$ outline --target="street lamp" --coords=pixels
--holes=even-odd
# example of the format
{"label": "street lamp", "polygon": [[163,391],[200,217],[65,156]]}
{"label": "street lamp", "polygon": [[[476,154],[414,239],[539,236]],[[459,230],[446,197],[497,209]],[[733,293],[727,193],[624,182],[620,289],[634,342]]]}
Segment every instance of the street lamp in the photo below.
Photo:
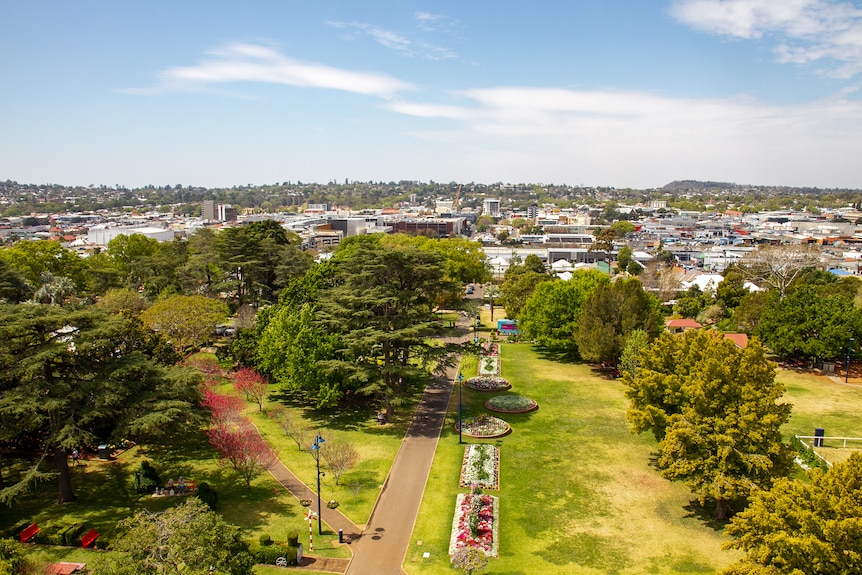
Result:
{"label": "street lamp", "polygon": [[851,349],[855,338],[851,337],[848,340],[846,357],[845,364],[845,383],[848,383],[849,377],[850,359]]}
{"label": "street lamp", "polygon": [[317,498],[318,510],[317,514],[318,520],[318,530],[320,535],[322,535],[321,502],[321,484],[320,477],[326,474],[320,471],[320,452],[321,444],[325,442],[325,441],[318,432],[311,447],[316,462],[317,472]]}
{"label": "street lamp", "polygon": [[458,418],[459,440],[459,444],[463,443],[462,438],[462,409],[463,411],[462,402],[462,388],[463,374],[459,371],[457,375],[457,379],[459,388],[459,407]]}
{"label": "street lamp", "polygon": [[477,331],[479,322],[480,314],[477,310],[474,317],[473,327],[474,339],[474,343],[478,343],[478,338]]}

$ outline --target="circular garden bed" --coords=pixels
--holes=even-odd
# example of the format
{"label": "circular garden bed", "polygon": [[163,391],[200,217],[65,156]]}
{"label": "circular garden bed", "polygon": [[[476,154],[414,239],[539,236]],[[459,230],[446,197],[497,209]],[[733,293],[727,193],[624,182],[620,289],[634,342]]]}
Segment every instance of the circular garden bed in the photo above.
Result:
{"label": "circular garden bed", "polygon": [[501,395],[490,399],[485,402],[485,407],[492,411],[506,413],[524,413],[532,411],[539,407],[536,401],[526,397],[518,395]]}
{"label": "circular garden bed", "polygon": [[[475,417],[464,419],[461,432],[464,435],[475,438],[492,438],[504,436],[511,432],[511,428],[508,423],[499,418],[485,414],[481,414]],[[458,423],[456,422],[456,431],[458,428]]]}
{"label": "circular garden bed", "polygon": [[498,391],[504,391],[512,387],[507,379],[497,376],[476,376],[468,379],[464,381],[464,385],[474,390],[491,392]]}

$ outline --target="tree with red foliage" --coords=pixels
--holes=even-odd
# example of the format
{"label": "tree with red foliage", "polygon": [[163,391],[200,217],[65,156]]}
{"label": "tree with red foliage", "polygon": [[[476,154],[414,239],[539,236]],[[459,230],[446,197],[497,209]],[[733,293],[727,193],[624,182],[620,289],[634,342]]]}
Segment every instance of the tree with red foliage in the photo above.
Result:
{"label": "tree with red foliage", "polygon": [[200,404],[204,407],[211,409],[212,419],[216,425],[232,423],[238,420],[245,405],[240,398],[236,396],[229,396],[220,394],[210,389],[206,389],[204,393],[204,398]]}
{"label": "tree with red foliage", "polygon": [[234,373],[234,388],[236,392],[244,394],[247,401],[253,401],[259,405],[259,411],[262,411],[262,405],[266,395],[266,381],[260,374],[253,370],[248,368],[243,368]]}
{"label": "tree with red foliage", "polygon": [[221,463],[237,472],[249,488],[252,479],[264,472],[267,467],[274,461],[275,456],[258,432],[246,418],[240,418],[233,422],[220,422],[207,431],[209,441],[219,454]]}

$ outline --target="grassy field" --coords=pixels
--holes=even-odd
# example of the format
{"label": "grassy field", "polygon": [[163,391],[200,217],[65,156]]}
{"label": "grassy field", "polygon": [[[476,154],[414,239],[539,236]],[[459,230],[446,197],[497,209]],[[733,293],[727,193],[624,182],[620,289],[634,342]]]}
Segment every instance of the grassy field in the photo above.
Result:
{"label": "grassy field", "polygon": [[[784,428],[784,435],[789,441],[794,435],[813,436],[815,428],[824,428],[826,436],[862,438],[862,420],[859,416],[862,411],[862,386],[837,383],[828,377],[813,373],[781,370],[778,379],[786,386],[785,401],[793,405],[791,419]],[[817,448],[818,453],[833,463],[845,460],[854,451],[841,448],[841,443],[827,440],[823,448]],[[862,449],[862,442],[849,443],[858,449]]]}
{"label": "grassy field", "polygon": [[[492,561],[487,571],[498,574],[689,573],[713,573],[733,561],[738,555],[721,549],[723,538],[720,528],[691,501],[692,497],[685,487],[663,480],[648,462],[655,445],[651,437],[630,435],[625,419],[626,402],[620,383],[593,374],[589,366],[564,364],[540,358],[530,346],[519,344],[502,345],[502,374],[514,384],[510,392],[538,400],[539,410],[527,414],[502,416],[514,427],[510,435],[493,441],[501,448],[501,506],[500,557]],[[452,572],[447,555],[455,498],[463,450],[454,427],[459,395],[454,392],[447,425],[440,443],[405,566],[408,573],[447,574]],[[483,403],[492,395],[463,389],[464,417],[484,412]],[[476,362],[463,366],[465,377],[473,375]]]}
{"label": "grassy field", "polygon": [[[711,520],[711,511],[698,508],[686,487],[663,480],[649,462],[655,444],[650,435],[630,435],[625,419],[626,402],[621,384],[591,371],[590,366],[555,362],[524,344],[502,344],[502,373],[514,384],[511,393],[530,397],[540,403],[537,412],[501,416],[513,426],[513,434],[492,441],[501,447],[501,506],[500,555],[487,569],[494,574],[715,573],[738,557],[735,552],[722,550],[722,527]],[[36,491],[0,514],[0,530],[26,519],[43,525],[82,522],[111,538],[117,521],[139,509],[159,510],[177,502],[180,498],[153,498],[132,493],[130,476],[144,458],[152,461],[165,480],[180,476],[210,483],[220,495],[220,509],[228,522],[244,527],[250,542],[265,534],[282,541],[293,531],[305,534],[304,508],[268,474],[260,475],[247,490],[231,472],[221,467],[201,430],[189,430],[164,443],[132,448],[110,463],[92,460],[72,469],[78,502],[57,506],[54,483],[39,484]],[[323,482],[322,496],[340,501],[340,510],[361,527],[367,520],[403,437],[417,397],[400,407],[389,425],[377,426],[375,404],[358,401],[344,410],[314,410],[275,394],[261,412],[250,404],[247,413],[290,469],[307,485],[314,485],[315,462],[306,449],[300,450],[265,412],[280,403],[309,428],[310,436],[319,431],[328,442],[350,441],[359,450],[362,460],[335,485],[329,476]],[[455,390],[404,568],[411,574],[452,574],[447,555],[453,511],[463,450],[455,426],[459,396]],[[862,387],[842,385],[815,374],[780,371],[779,378],[787,387],[786,400],[794,405],[792,418],[784,429],[786,437],[812,434],[815,427],[824,427],[828,435],[862,437]],[[71,548],[37,546],[33,554],[40,560],[88,561],[94,552]],[[329,532],[315,539],[315,555],[349,557],[349,549],[336,543],[336,534]],[[463,389],[464,417],[484,412],[484,401],[494,395]],[[476,374],[477,358],[467,356],[461,365],[465,378]],[[829,448],[819,451],[835,462],[847,456],[848,451]],[[277,567],[257,566],[257,575],[276,575]],[[482,322],[491,324],[487,308]]]}

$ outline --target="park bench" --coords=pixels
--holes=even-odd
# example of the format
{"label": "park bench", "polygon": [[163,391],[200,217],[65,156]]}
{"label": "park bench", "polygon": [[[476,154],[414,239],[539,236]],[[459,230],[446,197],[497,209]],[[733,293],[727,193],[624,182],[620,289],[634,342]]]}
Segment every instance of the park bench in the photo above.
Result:
{"label": "park bench", "polygon": [[184,488],[183,492],[180,492],[178,482],[173,482],[171,485],[170,483],[165,485],[165,489],[166,493],[171,489],[173,489],[175,494],[188,494],[196,492],[197,490],[196,480],[190,480],[186,479],[184,482]]}
{"label": "park bench", "polygon": [[22,543],[28,541],[37,535],[41,530],[35,522],[22,531],[20,534],[20,540]]}
{"label": "park bench", "polygon": [[82,548],[86,548],[92,545],[99,536],[95,529],[90,529],[86,534],[82,536],[81,541]]}

